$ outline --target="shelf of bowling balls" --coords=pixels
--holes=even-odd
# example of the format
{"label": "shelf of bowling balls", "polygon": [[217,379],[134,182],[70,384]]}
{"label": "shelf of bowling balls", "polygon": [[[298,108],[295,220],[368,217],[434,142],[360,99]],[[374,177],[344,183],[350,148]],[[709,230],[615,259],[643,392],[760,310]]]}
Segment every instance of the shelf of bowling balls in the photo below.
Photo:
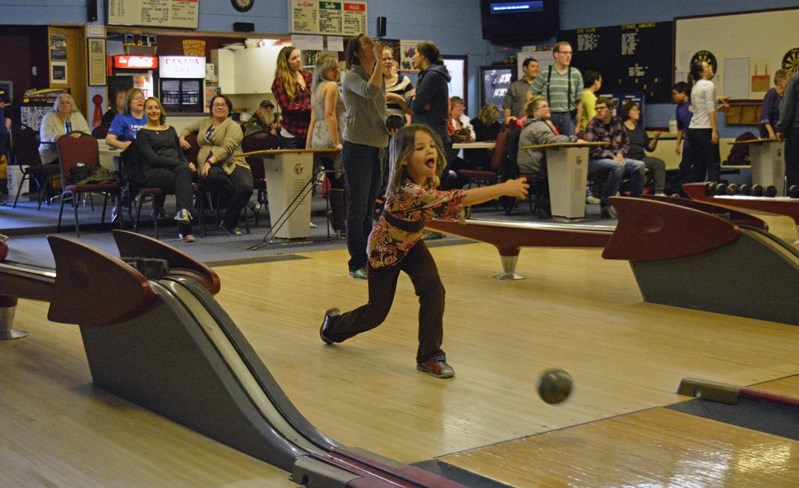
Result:
{"label": "shelf of bowling balls", "polygon": [[773,186],[752,185],[742,184],[743,185],[706,182],[708,183],[690,183],[682,186],[685,193],[691,199],[711,202],[717,204],[782,215],[790,217],[799,225],[799,185],[792,185],[788,190],[788,196],[777,196],[777,189]]}

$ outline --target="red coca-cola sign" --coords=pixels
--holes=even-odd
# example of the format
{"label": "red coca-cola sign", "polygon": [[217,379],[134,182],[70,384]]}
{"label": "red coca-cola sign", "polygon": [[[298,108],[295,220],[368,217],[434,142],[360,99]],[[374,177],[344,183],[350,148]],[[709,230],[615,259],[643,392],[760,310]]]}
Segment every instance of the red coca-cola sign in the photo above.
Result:
{"label": "red coca-cola sign", "polygon": [[149,70],[158,69],[158,56],[130,55],[119,55],[113,57],[113,66],[117,69],[128,69]]}

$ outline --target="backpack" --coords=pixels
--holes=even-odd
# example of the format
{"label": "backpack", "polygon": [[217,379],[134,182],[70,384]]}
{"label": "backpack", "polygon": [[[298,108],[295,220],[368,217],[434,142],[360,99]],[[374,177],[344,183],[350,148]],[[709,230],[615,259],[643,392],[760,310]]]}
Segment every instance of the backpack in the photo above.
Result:
{"label": "backpack", "polygon": [[[725,163],[727,165],[750,165],[749,144],[740,144],[734,144]],[[751,132],[748,131],[736,137],[735,142],[745,141],[758,138]]]}

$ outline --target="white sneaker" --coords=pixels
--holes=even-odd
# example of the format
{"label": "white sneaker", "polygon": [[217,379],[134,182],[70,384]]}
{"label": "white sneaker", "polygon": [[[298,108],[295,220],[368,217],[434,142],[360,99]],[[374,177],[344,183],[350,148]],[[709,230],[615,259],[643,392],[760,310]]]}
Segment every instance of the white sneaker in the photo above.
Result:
{"label": "white sneaker", "polygon": [[600,199],[595,197],[592,195],[587,195],[586,198],[585,203],[588,204],[593,205],[600,204]]}

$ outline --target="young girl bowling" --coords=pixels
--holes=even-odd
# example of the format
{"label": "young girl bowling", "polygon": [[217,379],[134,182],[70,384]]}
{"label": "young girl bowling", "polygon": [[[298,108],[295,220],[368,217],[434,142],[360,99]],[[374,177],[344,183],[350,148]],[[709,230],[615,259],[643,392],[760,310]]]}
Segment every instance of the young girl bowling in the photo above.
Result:
{"label": "young girl bowling", "polygon": [[449,220],[463,219],[463,208],[503,196],[526,198],[529,185],[521,178],[495,185],[464,190],[440,191],[436,189],[442,171],[447,162],[439,136],[425,125],[411,125],[402,128],[394,135],[391,145],[388,190],[383,212],[368,238],[368,303],[352,311],[342,314],[338,307],[327,310],[320,329],[321,339],[327,344],[342,342],[360,333],[376,328],[386,319],[392,305],[400,272],[404,271],[410,278],[420,302],[418,344],[416,356],[417,369],[438,378],[451,378],[455,371],[447,363],[445,354],[442,349],[445,291],[435,263],[422,238],[422,231],[426,221],[434,218]]}

